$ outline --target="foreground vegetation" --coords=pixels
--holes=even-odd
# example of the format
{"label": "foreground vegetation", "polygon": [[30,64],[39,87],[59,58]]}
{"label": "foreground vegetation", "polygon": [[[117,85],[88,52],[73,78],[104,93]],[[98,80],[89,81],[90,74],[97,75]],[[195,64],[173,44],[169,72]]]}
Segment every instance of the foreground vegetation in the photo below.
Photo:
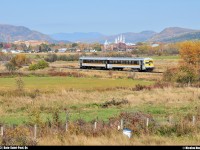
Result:
{"label": "foreground vegetation", "polygon": [[[50,92],[26,90],[26,94],[18,95],[13,95],[8,91],[0,96],[1,102],[0,112],[1,114],[1,122],[8,131],[9,129],[8,125],[17,125],[21,130],[17,129],[12,132],[5,131],[5,137],[12,136],[15,132],[15,134],[21,135],[15,138],[24,137],[26,145],[32,143],[28,143],[29,137],[33,138],[32,132],[35,124],[38,126],[37,140],[36,144],[43,145],[64,145],[100,145],[104,144],[113,145],[128,145],[143,144],[147,145],[162,144],[197,144],[199,141],[199,120],[200,106],[198,102],[200,99],[200,93],[198,88],[190,87],[184,87],[186,88],[169,86],[165,87],[149,85],[151,86],[137,86],[133,89],[127,88],[123,89],[97,90],[92,91],[75,89],[71,90],[54,90]],[[122,112],[133,113],[140,113],[145,114],[155,121],[150,123],[148,132],[146,131],[145,122],[136,126],[131,126],[125,116],[121,116]],[[117,131],[117,125],[120,125],[120,119],[124,119],[125,125],[123,126],[133,129],[133,137],[129,139],[129,138],[123,135],[121,130]],[[107,129],[101,129],[100,125],[103,120],[105,124],[111,123],[113,119],[119,121],[119,123]],[[68,117],[69,127],[67,132],[65,131],[66,113],[67,111]],[[197,121],[195,126],[192,125],[192,116],[196,116]],[[94,120],[97,120],[97,131],[93,130]],[[18,144],[23,144],[23,139],[18,139]],[[172,125],[168,124],[170,116],[172,119]],[[22,126],[29,126],[29,130]],[[84,122],[89,122],[86,127]],[[118,139],[123,140],[119,144]],[[8,145],[10,141],[1,141],[3,142],[7,142]],[[142,88],[140,87],[153,87],[151,88]],[[47,142],[52,139],[52,142]],[[155,125],[151,123],[156,123]]]}
{"label": "foreground vegetation", "polygon": [[[199,74],[198,70],[199,58],[195,51],[195,56],[191,55],[189,60],[181,64],[179,56],[155,56],[154,59],[157,73],[146,73],[126,71],[77,70],[78,64],[77,60],[64,61],[63,57],[59,57],[59,61],[46,55],[29,57],[29,59],[24,56],[16,56],[10,59],[10,64],[17,68],[9,70],[9,66],[3,65],[0,68],[0,105],[1,126],[4,127],[4,135],[0,139],[1,144],[6,145],[173,145],[198,144],[200,141],[199,132],[200,134],[200,107]],[[129,138],[123,135],[120,127],[123,119],[123,126],[132,130],[133,136]],[[183,46],[181,50],[181,58],[187,55]],[[185,44],[191,44],[192,50],[196,50],[194,47],[199,45],[191,43],[182,43]],[[46,67],[39,68],[41,59]],[[46,59],[47,62],[43,61],[48,57],[52,59]],[[29,68],[33,65],[33,71]],[[26,64],[32,62],[31,64]]]}

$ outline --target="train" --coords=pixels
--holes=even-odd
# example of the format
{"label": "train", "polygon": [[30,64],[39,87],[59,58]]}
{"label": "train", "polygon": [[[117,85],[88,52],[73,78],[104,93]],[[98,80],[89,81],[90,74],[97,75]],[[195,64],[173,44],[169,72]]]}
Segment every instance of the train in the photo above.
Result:
{"label": "train", "polygon": [[152,58],[147,58],[149,57],[144,58],[140,58],[136,57],[137,58],[129,57],[95,57],[83,56],[79,58],[79,65],[81,69],[101,69],[112,70],[110,69],[117,70],[122,70],[126,68],[127,68],[131,69],[135,71],[136,70],[141,72],[144,71],[148,72],[152,72],[154,68],[154,63]]}

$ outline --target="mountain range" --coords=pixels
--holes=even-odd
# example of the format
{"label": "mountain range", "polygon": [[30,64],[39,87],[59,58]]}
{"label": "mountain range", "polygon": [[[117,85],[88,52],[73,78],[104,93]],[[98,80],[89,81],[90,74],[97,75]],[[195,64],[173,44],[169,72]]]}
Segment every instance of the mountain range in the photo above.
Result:
{"label": "mountain range", "polygon": [[183,28],[177,27],[168,27],[170,28],[165,28],[164,30],[159,33],[158,33],[149,39],[148,41],[165,42],[175,42],[187,40],[191,40],[200,39],[199,33],[200,35],[200,30],[196,30]]}
{"label": "mountain range", "polygon": [[126,38],[126,42],[136,43],[139,42],[176,42],[188,40],[199,40],[200,38],[200,30],[189,29],[185,28],[175,27],[168,27],[161,31],[162,32],[157,33],[153,31],[143,31],[138,33],[130,32],[122,33],[114,35],[104,35],[100,33],[95,32],[83,33],[79,32],[73,33],[60,33],[49,35],[56,40],[68,40],[72,42],[85,42],[90,43],[95,42],[104,43],[106,40],[110,42],[114,42],[116,38],[122,35]]}
{"label": "mountain range", "polygon": [[158,33],[157,33],[153,31],[144,31],[137,33],[131,32],[121,33],[113,35],[106,35],[96,32],[82,33],[84,32],[66,33],[57,33],[49,35],[44,34],[40,32],[32,30],[26,27],[22,26],[16,26],[10,25],[0,24],[0,42],[12,42],[18,40],[40,40],[47,41],[51,43],[66,42],[64,43],[75,42],[85,42],[90,43],[97,42],[104,43],[105,41],[106,40],[110,42],[114,42],[117,37],[121,35],[122,35],[126,38],[126,42],[136,43],[137,42],[175,42],[187,40],[196,40],[200,39],[200,30],[189,29],[185,28],[175,27],[170,27],[166,28],[160,32]]}
{"label": "mountain range", "polygon": [[31,30],[29,28],[22,26],[18,26],[8,25],[0,24],[0,41],[3,42],[12,42],[18,40],[43,40],[53,42],[55,41],[49,36],[41,33],[37,31]]}
{"label": "mountain range", "polygon": [[83,42],[89,42],[87,43],[97,42],[104,43],[106,39],[107,40],[111,42],[112,42],[118,37],[121,35],[125,36],[126,40],[126,42],[136,42],[145,41],[157,33],[153,31],[142,31],[144,32],[136,33],[130,32],[117,34],[115,35],[104,35],[100,33],[96,32],[82,33],[83,32],[67,33],[61,33],[49,35],[53,38],[57,40],[68,40],[74,42],[78,42],[76,41]]}

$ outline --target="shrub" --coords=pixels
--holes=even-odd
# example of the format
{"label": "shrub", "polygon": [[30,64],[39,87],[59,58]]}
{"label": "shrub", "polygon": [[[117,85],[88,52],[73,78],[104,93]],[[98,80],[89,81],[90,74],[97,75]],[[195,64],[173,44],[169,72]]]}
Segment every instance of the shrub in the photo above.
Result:
{"label": "shrub", "polygon": [[12,59],[13,55],[11,54],[5,54],[2,52],[0,52],[0,61],[10,61]]}
{"label": "shrub", "polygon": [[58,57],[56,54],[48,54],[46,58],[45,56],[45,60],[48,62],[53,62],[57,61]]}
{"label": "shrub", "polygon": [[178,83],[192,83],[198,80],[198,75],[195,71],[195,69],[191,66],[190,66],[184,65],[186,66],[181,66],[179,69],[179,71],[177,75],[176,80]]}
{"label": "shrub", "polygon": [[23,92],[24,90],[24,81],[20,78],[22,77],[18,77],[17,79],[16,77],[16,90],[19,92]]}
{"label": "shrub", "polygon": [[186,65],[181,65],[180,67],[176,68],[168,69],[164,72],[163,76],[163,80],[166,81],[175,82],[184,84],[185,83],[194,83],[194,82],[199,80],[198,73],[194,67],[190,65],[184,64]]}
{"label": "shrub", "polygon": [[147,88],[146,87],[146,86],[138,84],[135,86],[136,87],[132,89],[135,91],[140,91]]}
{"label": "shrub", "polygon": [[171,69],[168,68],[163,74],[163,80],[166,81],[170,81],[171,82],[176,80],[175,77],[175,76],[178,72],[178,68],[169,68]]}
{"label": "shrub", "polygon": [[38,68],[37,69],[37,64],[32,64],[29,66],[29,70],[37,70]]}
{"label": "shrub", "polygon": [[85,77],[85,74],[73,71],[71,72],[62,72],[52,71],[48,73],[48,75],[53,76],[64,76],[77,77]]}
{"label": "shrub", "polygon": [[79,57],[79,55],[78,54],[72,55],[59,55],[59,56],[55,54],[48,54],[46,58],[45,56],[45,60],[48,62],[53,62],[61,60],[62,61],[78,61]]}
{"label": "shrub", "polygon": [[125,104],[129,104],[129,101],[125,99],[120,100],[122,101],[116,101],[114,98],[110,101],[106,101],[105,103],[101,104],[101,107],[104,108],[108,108],[110,106],[117,106]]}
{"label": "shrub", "polygon": [[14,64],[14,65],[18,67],[23,67],[21,66],[30,64],[30,59],[26,57],[27,56],[23,54],[20,54],[16,55],[16,56],[12,58],[10,62]]}
{"label": "shrub", "polygon": [[5,64],[6,69],[10,72],[12,72],[16,70],[16,68],[14,64],[10,62],[9,62]]}
{"label": "shrub", "polygon": [[60,55],[58,58],[58,60],[65,61],[69,60],[68,59],[66,55]]}
{"label": "shrub", "polygon": [[37,144],[37,142],[36,142],[28,136],[31,134],[31,130],[29,128],[22,126],[18,126],[13,129],[14,128],[7,128],[5,131],[5,135],[2,140],[2,145],[17,145],[21,146],[28,145],[32,146]]}
{"label": "shrub", "polygon": [[49,65],[45,60],[41,60],[36,64],[32,64],[29,66],[29,70],[34,70],[43,69],[50,66]]}

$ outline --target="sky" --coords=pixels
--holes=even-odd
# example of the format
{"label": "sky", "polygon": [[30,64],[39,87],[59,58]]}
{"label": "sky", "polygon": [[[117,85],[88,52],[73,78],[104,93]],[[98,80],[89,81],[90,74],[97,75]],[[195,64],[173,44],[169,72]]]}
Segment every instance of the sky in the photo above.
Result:
{"label": "sky", "polygon": [[152,30],[158,32],[162,31],[165,27],[179,27],[195,29],[200,29],[200,0],[0,0],[0,24],[6,24],[29,27],[29,29],[38,31],[46,34],[61,33],[86,32],[99,32],[106,35],[128,32],[139,32],[147,30]]}

